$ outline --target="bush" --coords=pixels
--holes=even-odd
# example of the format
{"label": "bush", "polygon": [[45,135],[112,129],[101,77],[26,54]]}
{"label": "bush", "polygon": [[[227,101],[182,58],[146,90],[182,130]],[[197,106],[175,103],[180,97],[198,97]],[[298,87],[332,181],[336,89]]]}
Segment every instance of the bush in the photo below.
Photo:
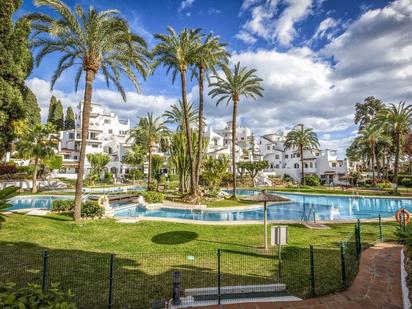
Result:
{"label": "bush", "polygon": [[[392,188],[392,185],[390,181],[385,179],[377,179],[376,182],[376,187],[380,188],[381,189],[388,188]],[[412,184],[412,178],[411,180],[411,186]]]}
{"label": "bush", "polygon": [[160,192],[152,191],[142,191],[144,192],[140,192],[139,195],[142,195],[147,203],[151,204],[154,203],[162,203],[164,199],[164,194]]}
{"label": "bush", "polygon": [[402,185],[409,188],[412,187],[412,178],[403,178],[401,181],[401,185]]}
{"label": "bush", "polygon": [[109,171],[107,171],[104,176],[104,182],[110,184],[114,183],[113,182],[113,174]]}
{"label": "bush", "polygon": [[144,174],[141,170],[137,169],[131,169],[133,170],[129,170],[129,172],[125,175],[127,179],[134,180],[139,180],[143,179],[144,175]]}
{"label": "bush", "polygon": [[17,166],[17,172],[20,173],[24,173],[30,175],[32,175],[34,169],[33,166]]}
{"label": "bush", "polygon": [[14,174],[17,173],[17,168],[15,163],[1,163],[0,166],[0,175]]}
{"label": "bush", "polygon": [[81,211],[81,217],[86,218],[93,218],[97,217],[100,218],[104,215],[105,211],[105,208],[99,205],[100,204],[96,201],[86,201],[86,202],[82,204]]}
{"label": "bush", "polygon": [[175,181],[179,181],[179,176],[175,174],[170,174],[172,175],[168,175],[169,180],[170,182]]}
{"label": "bush", "polygon": [[[82,202],[81,213],[81,217],[86,218],[93,218],[97,217],[100,218],[104,215],[105,211],[104,207],[100,206],[98,202],[96,201],[87,201],[83,203]],[[74,200],[55,200],[52,204],[51,210],[52,212],[63,213],[73,213],[74,205]]]}
{"label": "bush", "polygon": [[69,212],[73,211],[74,205],[74,200],[54,200],[52,203],[51,211],[60,213],[63,212]]}
{"label": "bush", "polygon": [[313,175],[306,175],[304,178],[305,184],[309,186],[319,186],[320,184],[320,180],[317,176]]}
{"label": "bush", "polygon": [[294,180],[290,175],[286,174],[283,175],[283,180],[287,182],[293,182]]}
{"label": "bush", "polygon": [[75,309],[76,305],[68,300],[74,296],[69,289],[67,292],[60,292],[58,284],[51,284],[47,292],[43,292],[41,286],[34,284],[28,284],[28,286],[15,291],[15,283],[0,283],[0,307],[3,308],[17,309],[24,308],[33,308],[56,309]]}

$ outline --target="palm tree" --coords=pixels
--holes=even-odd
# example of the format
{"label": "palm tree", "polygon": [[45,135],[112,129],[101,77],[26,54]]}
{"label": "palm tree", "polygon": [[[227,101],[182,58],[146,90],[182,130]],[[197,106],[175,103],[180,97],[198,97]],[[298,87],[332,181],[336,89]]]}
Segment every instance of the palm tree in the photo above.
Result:
{"label": "palm tree", "polygon": [[284,145],[285,149],[291,149],[296,148],[299,150],[301,162],[301,184],[303,185],[305,184],[304,173],[304,159],[303,154],[304,150],[310,150],[318,148],[320,145],[316,134],[311,127],[305,129],[303,124],[300,125],[297,125],[294,129],[287,134]]}
{"label": "palm tree", "polygon": [[194,163],[192,141],[190,132],[190,128],[188,106],[186,90],[186,74],[188,69],[194,62],[195,51],[200,37],[200,29],[185,29],[178,34],[172,27],[167,27],[167,34],[155,34],[155,38],[160,41],[154,48],[152,52],[154,59],[153,67],[155,68],[161,64],[167,68],[167,73],[172,72],[172,82],[174,82],[177,74],[180,73],[184,121],[187,140],[188,157],[191,164],[190,192],[193,197],[197,197],[197,191],[195,179],[195,167]]}
{"label": "palm tree", "polygon": [[[165,123],[170,124],[176,125],[176,131],[184,131],[185,125],[185,121],[183,109],[183,104],[181,100],[179,100],[179,105],[173,104],[175,105],[171,105],[169,110],[165,111],[163,115],[166,119]],[[198,119],[197,110],[192,103],[188,103],[188,110],[189,126],[191,127],[197,123]]]}
{"label": "palm tree", "polygon": [[225,48],[228,44],[219,42],[220,38],[211,33],[202,41],[199,41],[195,54],[195,58],[194,63],[196,68],[192,70],[192,77],[195,76],[198,81],[199,94],[198,123],[198,129],[199,133],[195,172],[196,186],[198,185],[203,149],[202,144],[204,129],[204,121],[200,121],[204,119],[204,82],[205,74],[211,71],[216,74],[215,70],[217,66],[222,67],[228,63],[229,55]]}
{"label": "palm tree", "polygon": [[74,220],[80,219],[81,198],[83,183],[85,157],[93,88],[93,83],[97,73],[100,72],[105,78],[107,86],[112,82],[121,95],[125,102],[126,94],[121,84],[121,77],[122,73],[131,81],[137,92],[141,92],[135,70],[145,79],[149,68],[147,45],[143,38],[131,32],[128,22],[119,16],[119,12],[115,10],[97,11],[91,6],[86,12],[79,6],[73,11],[60,0],[35,0],[34,3],[38,6],[46,5],[52,8],[56,14],[52,16],[38,13],[30,15],[32,22],[33,35],[31,44],[33,48],[40,48],[35,60],[37,66],[45,56],[56,52],[61,55],[54,73],[51,79],[51,90],[63,72],[74,66],[78,67],[75,77],[75,88],[77,92],[80,79],[85,71],[85,84],[82,117],[82,128],[78,175],[76,185]]}
{"label": "palm tree", "polygon": [[394,139],[395,153],[394,172],[394,176],[393,181],[395,184],[394,192],[397,193],[399,162],[400,153],[402,141],[401,142],[401,137],[408,133],[409,129],[412,124],[412,106],[408,105],[404,102],[400,102],[397,106],[393,104],[380,110],[377,114],[373,122],[374,126],[381,127],[388,130],[393,135]]}
{"label": "palm tree", "polygon": [[383,142],[387,142],[388,138],[384,133],[382,127],[372,126],[374,125],[368,125],[360,131],[359,142],[362,144],[367,145],[366,149],[369,149],[370,153],[370,158],[372,169],[372,184],[374,185],[376,184],[375,175],[375,168],[376,150],[377,144]]}
{"label": "palm tree", "polygon": [[[134,143],[131,148],[126,154],[123,160],[123,163],[130,165],[134,167],[140,166],[144,164],[144,153],[141,145]],[[135,183],[135,173],[133,173],[133,183]]]}
{"label": "palm tree", "polygon": [[59,140],[53,133],[55,132],[55,127],[50,124],[44,125],[40,124],[28,127],[24,135],[20,139],[16,146],[18,152],[21,157],[33,160],[32,187],[32,193],[37,193],[37,178],[38,170],[39,166],[43,160],[51,158],[55,156],[55,151],[57,147]]}
{"label": "palm tree", "polygon": [[134,139],[134,143],[141,145],[145,149],[148,154],[148,189],[151,189],[152,169],[152,156],[153,148],[160,143],[162,139],[166,137],[168,132],[167,128],[159,115],[159,117],[154,117],[152,113],[148,113],[146,117],[140,119],[138,126],[130,131],[129,135],[129,139]]}
{"label": "palm tree", "polygon": [[106,167],[109,162],[110,164],[111,158],[105,153],[90,153],[86,156],[91,166],[91,170],[89,176],[90,182],[94,182],[94,180],[100,181],[102,174]]}
{"label": "palm tree", "polygon": [[236,143],[237,111],[240,98],[242,96],[256,100],[258,96],[262,97],[263,88],[261,86],[262,79],[255,75],[256,70],[245,67],[241,67],[239,61],[234,67],[233,73],[228,66],[224,66],[223,69],[224,77],[217,75],[212,76],[216,80],[208,86],[212,87],[208,94],[213,98],[219,97],[216,104],[217,105],[224,100],[226,100],[227,105],[231,102],[233,103],[232,124],[232,162],[233,184],[233,198],[236,198],[236,154],[235,149]]}

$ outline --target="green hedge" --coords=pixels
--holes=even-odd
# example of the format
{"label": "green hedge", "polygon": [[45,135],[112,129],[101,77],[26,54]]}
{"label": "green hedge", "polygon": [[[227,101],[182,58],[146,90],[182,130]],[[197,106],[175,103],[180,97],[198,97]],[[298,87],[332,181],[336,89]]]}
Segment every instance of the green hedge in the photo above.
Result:
{"label": "green hedge", "polygon": [[[97,218],[95,217],[101,218],[104,214],[105,210],[104,207],[100,206],[97,201],[87,201],[83,203],[82,202],[81,213],[81,217],[86,218]],[[72,213],[74,208],[74,200],[55,200],[52,204],[51,210],[52,212],[63,213]]]}
{"label": "green hedge", "polygon": [[320,183],[320,179],[317,176],[313,175],[306,175],[304,178],[305,184],[309,186],[319,186],[321,182]]}
{"label": "green hedge", "polygon": [[151,204],[154,203],[162,203],[164,199],[164,194],[160,192],[152,191],[143,191],[138,194],[141,195],[142,195],[147,203]]}
{"label": "green hedge", "polygon": [[70,290],[67,292],[61,292],[59,289],[59,285],[52,283],[47,292],[43,292],[41,286],[29,283],[27,287],[22,288],[15,291],[15,283],[0,283],[0,308],[44,308],[67,309],[75,309],[76,305],[68,300],[74,297]]}

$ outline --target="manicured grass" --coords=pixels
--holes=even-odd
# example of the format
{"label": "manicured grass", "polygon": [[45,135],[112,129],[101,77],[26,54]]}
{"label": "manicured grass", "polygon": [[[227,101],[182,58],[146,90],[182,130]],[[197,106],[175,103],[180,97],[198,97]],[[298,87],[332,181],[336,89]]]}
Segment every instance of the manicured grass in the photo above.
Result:
{"label": "manicured grass", "polygon": [[236,200],[232,198],[225,198],[227,199],[208,201],[204,201],[200,203],[205,204],[210,208],[230,207],[241,206],[246,206],[255,205],[260,204],[254,201],[252,201]]}
{"label": "manicured grass", "polygon": [[[101,308],[107,306],[108,292],[108,280],[110,253],[116,253],[114,275],[114,298],[115,308],[131,307],[136,308],[148,308],[153,300],[171,298],[172,271],[177,270],[182,272],[183,288],[208,287],[216,286],[217,256],[217,249],[221,249],[222,286],[250,284],[262,284],[278,282],[279,268],[277,250],[262,251],[262,225],[236,225],[232,226],[184,224],[161,222],[143,222],[136,224],[120,224],[110,220],[83,221],[76,223],[63,216],[34,217],[14,214],[8,216],[0,231],[0,281],[10,280],[22,285],[29,281],[41,283],[42,261],[42,253],[47,249],[49,253],[49,278],[51,282],[60,282],[63,289],[71,288],[76,295],[75,301],[84,308]],[[355,229],[353,224],[332,225],[330,230],[312,230],[295,224],[289,226],[289,245],[283,248],[282,257],[280,282],[286,283],[289,292],[302,297],[309,295],[309,243],[315,247],[316,294],[322,294],[334,291],[341,287],[340,258],[339,241],[344,239]],[[361,228],[364,244],[377,240],[378,230],[377,223],[369,224],[364,223]],[[385,239],[392,239],[396,225],[392,223],[385,223],[384,228]]]}

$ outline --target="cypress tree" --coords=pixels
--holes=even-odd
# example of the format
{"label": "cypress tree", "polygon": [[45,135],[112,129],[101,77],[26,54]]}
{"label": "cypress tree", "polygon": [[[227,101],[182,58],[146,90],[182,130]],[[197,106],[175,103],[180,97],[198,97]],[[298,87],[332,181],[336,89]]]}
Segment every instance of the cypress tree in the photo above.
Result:
{"label": "cypress tree", "polygon": [[66,130],[70,130],[75,128],[75,116],[72,107],[69,106],[66,111],[65,124],[64,129]]}
{"label": "cypress tree", "polygon": [[14,23],[12,17],[13,13],[21,6],[22,0],[8,0],[6,1],[0,1],[0,51],[1,58],[0,65],[0,158],[9,150],[12,142],[15,137],[15,130],[10,128],[15,123],[25,119],[29,124],[39,119],[39,112],[36,100],[32,92],[25,86],[24,82],[31,72],[32,68],[32,56],[28,44],[28,38],[30,31],[30,26],[28,21],[24,18],[19,19]]}
{"label": "cypress tree", "polygon": [[56,103],[53,115],[52,122],[52,123],[55,127],[57,131],[63,130],[64,128],[64,113],[62,104],[60,100],[59,99]]}
{"label": "cypress tree", "polygon": [[53,123],[54,114],[56,106],[57,100],[55,97],[56,96],[52,96],[50,100],[49,108],[48,110],[48,114],[47,123]]}

